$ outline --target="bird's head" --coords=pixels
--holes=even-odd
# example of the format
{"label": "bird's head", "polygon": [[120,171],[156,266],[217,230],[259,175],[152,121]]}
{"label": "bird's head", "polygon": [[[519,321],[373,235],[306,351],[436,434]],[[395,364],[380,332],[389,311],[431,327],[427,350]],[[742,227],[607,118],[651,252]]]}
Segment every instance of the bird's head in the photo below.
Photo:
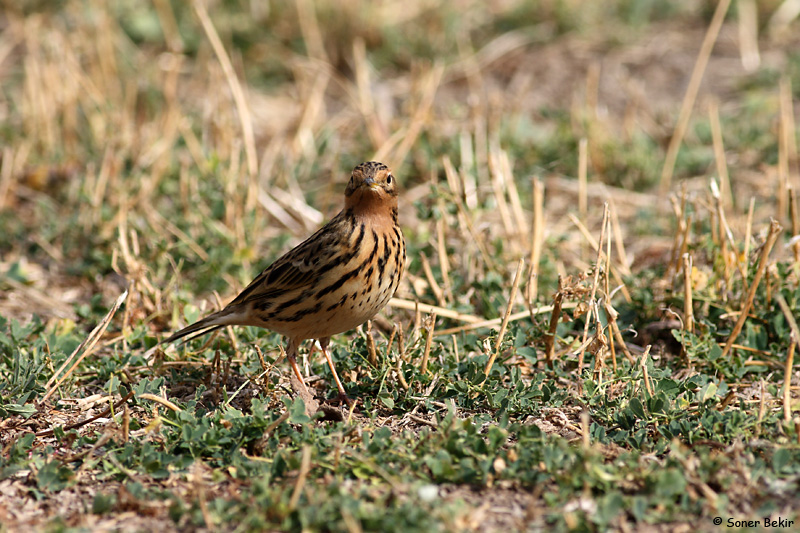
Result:
{"label": "bird's head", "polygon": [[358,214],[379,214],[383,212],[390,213],[393,208],[396,212],[398,192],[396,179],[389,168],[382,163],[372,161],[359,164],[353,171],[345,192],[345,209],[351,209]]}

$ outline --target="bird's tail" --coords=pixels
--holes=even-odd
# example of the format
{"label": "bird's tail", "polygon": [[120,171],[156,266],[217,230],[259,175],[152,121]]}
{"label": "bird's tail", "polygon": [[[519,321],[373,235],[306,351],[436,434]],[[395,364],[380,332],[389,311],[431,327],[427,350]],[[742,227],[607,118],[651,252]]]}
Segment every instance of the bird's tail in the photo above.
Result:
{"label": "bird's tail", "polygon": [[184,342],[201,335],[215,331],[229,324],[236,323],[230,319],[231,311],[227,308],[210,315],[178,331],[160,342],[160,344],[170,343],[190,335]]}

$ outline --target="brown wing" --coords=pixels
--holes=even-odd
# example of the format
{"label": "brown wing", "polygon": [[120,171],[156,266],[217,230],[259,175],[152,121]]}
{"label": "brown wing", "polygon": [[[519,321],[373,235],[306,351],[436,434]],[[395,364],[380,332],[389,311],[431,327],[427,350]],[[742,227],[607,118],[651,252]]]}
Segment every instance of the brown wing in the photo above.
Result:
{"label": "brown wing", "polygon": [[278,259],[263,271],[230,303],[228,307],[237,306],[279,298],[288,293],[293,293],[311,286],[318,281],[320,275],[330,267],[331,259],[339,247],[339,242],[344,235],[342,226],[345,222],[341,212],[316,233]]}

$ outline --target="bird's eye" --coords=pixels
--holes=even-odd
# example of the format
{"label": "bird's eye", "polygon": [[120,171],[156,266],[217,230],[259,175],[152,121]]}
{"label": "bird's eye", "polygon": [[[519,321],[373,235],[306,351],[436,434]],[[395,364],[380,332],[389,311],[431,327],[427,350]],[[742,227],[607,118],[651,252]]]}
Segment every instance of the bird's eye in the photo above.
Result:
{"label": "bird's eye", "polygon": [[386,181],[388,185],[392,184],[393,178],[393,177],[391,174],[387,176],[387,180]]}

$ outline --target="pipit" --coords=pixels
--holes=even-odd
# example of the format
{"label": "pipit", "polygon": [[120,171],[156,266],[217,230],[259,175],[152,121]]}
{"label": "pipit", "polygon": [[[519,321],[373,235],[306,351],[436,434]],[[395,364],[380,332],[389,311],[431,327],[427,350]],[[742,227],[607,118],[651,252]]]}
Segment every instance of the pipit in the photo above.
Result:
{"label": "pipit", "polygon": [[310,397],[296,361],[299,346],[304,340],[316,338],[331,370],[341,399],[349,402],[330,355],[328,345],[331,336],[352,329],[370,319],[386,305],[397,289],[406,263],[405,239],[398,224],[398,193],[396,180],[387,166],[378,162],[366,162],[355,167],[345,191],[345,208],[313,235],[266,268],[226,307],[178,331],[161,342],[168,343],[192,334],[201,335],[229,325],[246,325],[267,328],[288,337],[287,358],[306,398]]}

